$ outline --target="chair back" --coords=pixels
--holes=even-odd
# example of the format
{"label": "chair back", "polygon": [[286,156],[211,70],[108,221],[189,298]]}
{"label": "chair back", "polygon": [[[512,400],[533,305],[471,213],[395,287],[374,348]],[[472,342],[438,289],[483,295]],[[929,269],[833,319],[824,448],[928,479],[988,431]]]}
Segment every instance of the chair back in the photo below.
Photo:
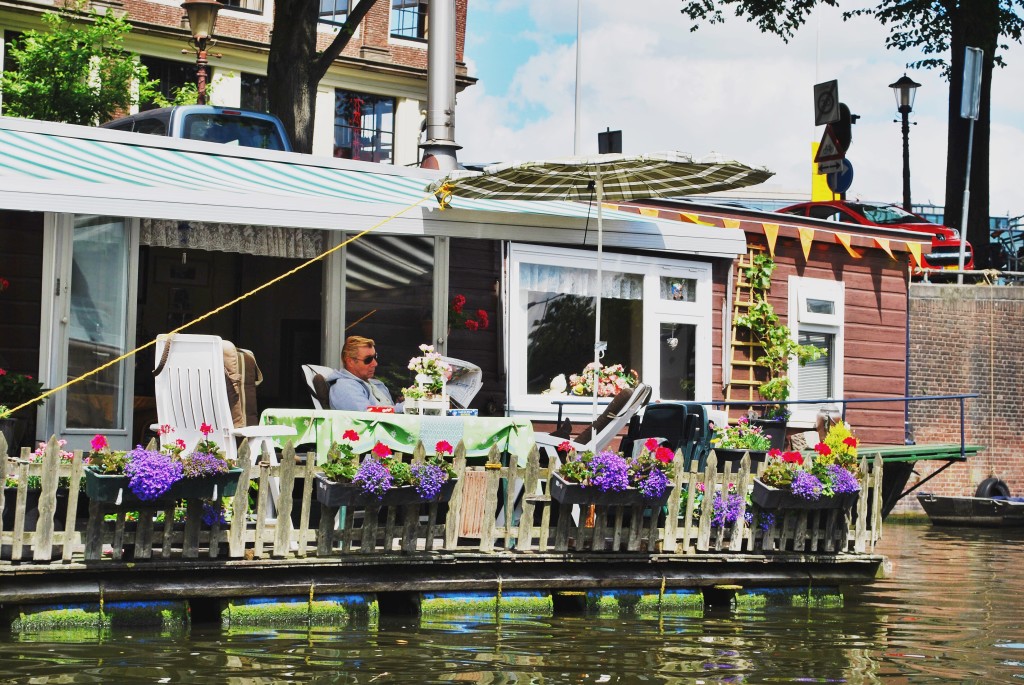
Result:
{"label": "chair back", "polygon": [[333,372],[332,368],[326,366],[310,364],[303,364],[301,368],[310,393],[311,400],[315,409],[330,409],[329,392],[329,388],[326,382],[327,376]]}
{"label": "chair back", "polygon": [[200,429],[204,423],[213,428],[208,438],[218,445],[229,459],[236,459],[236,445],[231,433],[234,423],[228,397],[222,343],[219,336],[187,334],[176,334],[172,336],[162,334],[157,337],[155,389],[158,424],[171,426],[175,432],[163,437],[163,441],[182,439],[190,452],[204,437]]}
{"label": "chair back", "polygon": [[605,448],[629,422],[632,417],[649,402],[651,394],[651,387],[643,383],[639,383],[635,388],[622,390],[607,406],[598,418],[576,438],[576,442],[585,445],[595,453]]}
{"label": "chair back", "polygon": [[481,388],[483,380],[482,368],[468,361],[442,356],[441,360],[449,364],[453,371],[452,376],[446,384],[446,391],[453,405],[462,408],[467,408]]}

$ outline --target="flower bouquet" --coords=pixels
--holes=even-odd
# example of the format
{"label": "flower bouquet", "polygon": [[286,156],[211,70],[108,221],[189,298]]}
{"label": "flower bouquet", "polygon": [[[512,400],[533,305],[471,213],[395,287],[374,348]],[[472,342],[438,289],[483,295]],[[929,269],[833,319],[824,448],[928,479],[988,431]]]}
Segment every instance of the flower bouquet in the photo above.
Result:
{"label": "flower bouquet", "polygon": [[592,396],[594,391],[594,384],[597,383],[597,393],[599,397],[611,397],[616,395],[624,389],[636,387],[639,380],[639,374],[634,370],[626,371],[621,364],[609,365],[598,365],[595,373],[595,363],[591,362],[585,366],[581,374],[572,374],[569,378],[569,388],[571,394],[581,396]]}
{"label": "flower bouquet", "polygon": [[[448,402],[445,390],[447,381],[451,378],[453,371],[451,366],[443,360],[441,355],[435,352],[433,346],[424,344],[419,346],[422,356],[411,358],[408,368],[415,373],[415,384],[402,390],[407,402],[406,413],[423,413],[427,410],[434,410],[443,415],[447,409]],[[435,408],[430,402],[439,403]]]}
{"label": "flower bouquet", "polygon": [[327,460],[322,466],[323,474],[316,474],[316,497],[322,505],[334,507],[357,504],[371,504],[394,505],[449,500],[455,485],[454,472],[449,461],[454,449],[448,441],[439,441],[435,447],[435,454],[421,463],[407,464],[393,454],[389,447],[379,442],[361,458],[353,448],[360,438],[357,432],[350,429],[343,434],[341,443],[333,443],[328,453]]}
{"label": "flower bouquet", "polygon": [[763,461],[768,451],[771,447],[771,439],[764,432],[762,428],[751,423],[746,416],[740,416],[735,425],[729,425],[717,428],[715,434],[710,441],[717,457],[719,466],[723,465],[727,462],[738,465],[744,454],[749,452],[752,465]]}
{"label": "flower bouquet", "polygon": [[642,450],[637,456],[627,459],[615,452],[603,451],[596,455],[588,451],[578,455],[567,440],[556,448],[566,455],[566,460],[558,469],[552,482],[552,497],[564,504],[636,504],[661,505],[666,501],[673,486],[668,474],[675,456],[671,449],[659,445],[658,439],[652,438],[646,441]]}
{"label": "flower bouquet", "polygon": [[[91,499],[116,504],[135,504],[171,501],[179,499],[205,499],[212,500],[234,495],[241,469],[231,467],[223,457],[223,451],[208,437],[213,431],[212,427],[204,423],[199,427],[204,436],[191,453],[185,454],[186,445],[181,439],[171,442],[155,450],[139,446],[127,452],[111,450],[104,436],[98,435],[93,438],[91,463],[86,470],[86,491]],[[174,429],[165,424],[157,431],[161,437],[169,435]]]}
{"label": "flower bouquet", "polygon": [[830,429],[825,441],[816,445],[814,455],[805,458],[801,453],[773,450],[768,453],[768,463],[755,483],[753,497],[755,502],[765,508],[842,508],[852,506],[860,490],[860,477],[856,451],[857,441],[842,422],[838,422]]}

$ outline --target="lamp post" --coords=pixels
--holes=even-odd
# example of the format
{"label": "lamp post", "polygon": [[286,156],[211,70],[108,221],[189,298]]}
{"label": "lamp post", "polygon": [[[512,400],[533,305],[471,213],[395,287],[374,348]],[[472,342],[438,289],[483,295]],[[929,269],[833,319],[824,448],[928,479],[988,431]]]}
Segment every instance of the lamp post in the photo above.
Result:
{"label": "lamp post", "polygon": [[192,36],[190,43],[196,51],[197,59],[197,104],[206,105],[207,57],[207,46],[214,32],[217,16],[222,4],[216,0],[187,0],[180,5],[185,10]]}
{"label": "lamp post", "polygon": [[909,115],[913,107],[916,91],[921,84],[915,82],[905,74],[899,79],[888,86],[893,89],[897,105],[897,111],[901,114],[902,120],[903,154],[903,207],[905,211],[911,212],[910,172],[909,161]]}

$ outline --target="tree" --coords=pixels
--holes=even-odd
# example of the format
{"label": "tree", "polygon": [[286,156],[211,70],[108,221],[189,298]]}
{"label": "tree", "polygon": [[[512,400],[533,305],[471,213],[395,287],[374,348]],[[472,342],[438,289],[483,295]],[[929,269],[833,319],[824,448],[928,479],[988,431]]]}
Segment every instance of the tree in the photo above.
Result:
{"label": "tree", "polygon": [[[940,68],[950,84],[948,117],[945,224],[961,227],[969,130],[969,121],[960,117],[965,46],[979,47],[984,51],[980,111],[975,128],[970,181],[971,198],[966,234],[975,249],[976,267],[988,267],[991,263],[989,228],[989,168],[992,68],[1005,65],[997,51],[1008,46],[1000,41],[1008,38],[1020,43],[1024,27],[1024,19],[1018,11],[1024,7],[1024,0],[881,0],[874,7],[844,12],[844,19],[866,15],[891,28],[885,47],[901,50],[917,48],[929,57],[909,64],[916,68]],[[761,30],[788,40],[819,4],[838,7],[839,0],[683,0],[682,13],[695,21],[724,22],[722,7],[731,6],[737,16],[744,16]]]}
{"label": "tree", "polygon": [[153,99],[156,81],[148,80],[148,70],[123,48],[124,38],[131,28],[127,21],[108,10],[104,13],[85,11],[85,2],[67,4],[56,12],[44,12],[41,18],[49,31],[26,31],[19,40],[10,42],[10,53],[16,65],[16,70],[4,72],[0,77],[5,115],[87,125],[94,125],[127,110],[141,99]]}
{"label": "tree", "polygon": [[364,0],[355,5],[330,45],[322,53],[316,51],[319,4],[307,0],[275,0],[274,19],[268,61],[268,101],[270,112],[280,118],[292,139],[295,151],[310,153],[312,148],[315,103],[317,86],[335,60],[344,50],[359,24],[378,0]]}

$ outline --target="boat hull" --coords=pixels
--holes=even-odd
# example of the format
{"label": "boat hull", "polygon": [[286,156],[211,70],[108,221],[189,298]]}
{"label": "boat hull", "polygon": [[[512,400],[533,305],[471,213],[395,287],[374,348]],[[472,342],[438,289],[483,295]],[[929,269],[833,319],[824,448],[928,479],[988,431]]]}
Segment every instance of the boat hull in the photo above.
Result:
{"label": "boat hull", "polygon": [[988,498],[970,497],[953,497],[937,496],[930,493],[920,493],[916,497],[933,525],[949,526],[998,527],[1024,527],[1024,498],[1017,497],[1011,498],[992,497]]}

